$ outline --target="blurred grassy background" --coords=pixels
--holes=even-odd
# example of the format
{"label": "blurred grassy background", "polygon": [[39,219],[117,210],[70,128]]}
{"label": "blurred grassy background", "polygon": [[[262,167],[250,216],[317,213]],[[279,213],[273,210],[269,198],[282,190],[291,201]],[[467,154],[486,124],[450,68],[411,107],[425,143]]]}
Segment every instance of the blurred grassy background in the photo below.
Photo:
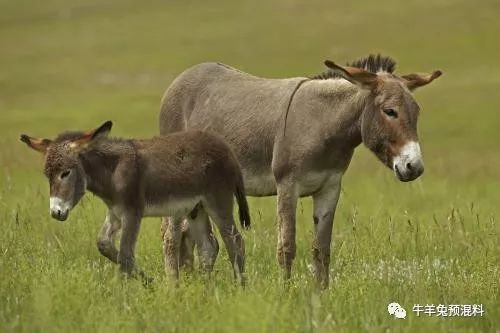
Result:
{"label": "blurred grassy background", "polygon": [[[421,331],[426,329],[448,331],[498,331],[500,322],[499,273],[500,131],[500,43],[500,2],[496,1],[332,1],[136,1],[0,0],[0,226],[0,331],[90,331],[142,330],[219,332],[224,331]],[[108,119],[115,121],[114,135],[148,137],[158,133],[159,99],[172,80],[187,67],[203,61],[220,61],[253,74],[268,77],[308,76],[323,71],[322,61],[327,58],[343,63],[376,51],[397,59],[397,73],[443,69],[443,77],[415,94],[422,108],[419,127],[426,168],[425,176],[412,184],[402,184],[364,148],[359,148],[346,175],[335,225],[331,289],[321,293],[313,291],[307,267],[311,240],[310,199],[301,200],[298,215],[298,254],[292,287],[286,291],[280,285],[275,257],[275,198],[251,199],[254,229],[246,234],[249,286],[244,292],[233,287],[225,254],[221,252],[217,265],[218,273],[207,286],[200,277],[186,277],[178,290],[164,284],[158,219],[145,221],[137,250],[138,262],[157,277],[158,285],[152,292],[133,282],[120,281],[113,266],[98,256],[94,241],[104,214],[103,205],[89,195],[66,224],[57,224],[47,216],[48,188],[42,173],[42,159],[18,142],[19,133],[50,137],[64,129],[89,129]],[[417,318],[410,310],[413,303],[484,303],[487,312],[484,318]],[[398,300],[410,314],[405,321],[395,321],[387,315],[386,306]]]}

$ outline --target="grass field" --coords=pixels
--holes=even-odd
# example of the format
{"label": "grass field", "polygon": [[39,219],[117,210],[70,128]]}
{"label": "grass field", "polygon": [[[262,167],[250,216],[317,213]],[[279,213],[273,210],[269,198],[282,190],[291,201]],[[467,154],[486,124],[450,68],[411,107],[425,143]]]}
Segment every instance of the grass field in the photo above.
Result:
{"label": "grass field", "polygon": [[[170,332],[395,332],[500,332],[500,207],[500,43],[499,1],[436,0],[432,1],[288,1],[148,1],[0,0],[0,332],[55,332],[165,331]],[[291,286],[283,288],[275,256],[276,231],[275,198],[250,199],[253,230],[245,232],[248,286],[243,290],[234,285],[225,252],[221,251],[213,278],[207,282],[198,274],[183,277],[179,288],[167,284],[163,271],[159,219],[146,219],[143,224],[137,250],[137,263],[155,278],[155,285],[147,290],[139,281],[122,279],[113,265],[99,255],[94,241],[106,212],[103,204],[88,194],[64,224],[53,221],[48,214],[48,184],[42,173],[43,159],[18,141],[19,133],[50,137],[65,129],[89,129],[108,119],[115,121],[114,135],[144,137],[156,135],[160,96],[176,75],[189,66],[204,61],[220,61],[261,76],[284,77],[315,74],[323,70],[322,62],[326,57],[341,63],[372,52],[382,52],[399,60],[398,73],[442,69],[445,76],[415,94],[423,110],[419,125],[427,173],[414,183],[401,183],[364,148],[360,147],[344,179],[343,190],[335,221],[331,287],[321,293],[314,288],[309,270],[312,224],[310,199],[301,199],[298,210],[298,252]],[[462,318],[418,317],[410,310],[414,304],[484,304],[484,317]],[[398,301],[409,313],[404,321],[388,316],[386,304]]]}

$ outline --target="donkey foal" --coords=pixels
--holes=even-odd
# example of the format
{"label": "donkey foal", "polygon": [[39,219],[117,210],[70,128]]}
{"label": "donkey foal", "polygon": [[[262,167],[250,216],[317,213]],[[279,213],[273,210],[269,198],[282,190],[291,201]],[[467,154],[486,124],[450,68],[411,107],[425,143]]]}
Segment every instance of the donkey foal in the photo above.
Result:
{"label": "donkey foal", "polygon": [[[109,209],[98,237],[97,244],[100,253],[113,262],[119,264],[122,271],[131,275],[144,274],[134,267],[135,246],[142,217],[149,216],[164,217],[162,229],[164,243],[165,269],[167,274],[177,279],[179,274],[181,240],[184,216],[195,216],[202,206],[218,228],[227,250],[236,277],[240,283],[244,284],[244,242],[234,223],[233,214],[233,194],[236,198],[239,206],[240,221],[243,227],[249,227],[250,220],[241,171],[238,162],[228,146],[215,136],[199,131],[182,132],[146,140],[108,139],[112,124],[109,120],[96,129],[86,132],[64,132],[54,140],[32,138],[23,134],[20,139],[29,146],[45,155],[45,174],[49,180],[50,190],[50,211],[53,218],[62,221],[66,220],[71,209],[76,205],[87,190],[102,199]],[[218,251],[217,243],[210,232],[210,225],[193,225],[201,222],[193,218],[192,227],[199,232],[193,233],[193,241],[201,247],[209,245],[213,250]],[[116,232],[122,229],[119,251],[115,245]],[[205,265],[205,269],[211,271],[212,262]]]}

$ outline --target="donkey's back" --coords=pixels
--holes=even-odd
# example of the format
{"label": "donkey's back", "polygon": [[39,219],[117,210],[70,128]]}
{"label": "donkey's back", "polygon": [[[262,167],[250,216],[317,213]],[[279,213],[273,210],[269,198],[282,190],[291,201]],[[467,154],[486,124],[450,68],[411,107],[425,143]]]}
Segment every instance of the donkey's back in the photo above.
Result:
{"label": "donkey's back", "polygon": [[283,123],[282,118],[295,88],[303,78],[278,79],[260,78],[219,63],[204,63],[189,68],[177,77],[167,90],[162,100],[160,116],[160,134],[163,135],[188,129],[199,129],[219,134],[230,145],[242,168],[247,194],[260,196],[274,194],[276,190],[271,168],[275,138]]}
{"label": "donkey's back", "polygon": [[[160,134],[165,134],[183,130],[189,127],[203,128],[208,126],[215,130],[219,129],[216,122],[207,124],[211,117],[226,118],[233,118],[239,122],[244,121],[252,130],[260,128],[262,132],[266,132],[266,126],[274,133],[275,126],[282,112],[282,106],[289,101],[290,93],[302,78],[278,79],[270,79],[257,77],[221,63],[202,63],[189,68],[179,75],[169,87],[162,98],[160,117]],[[223,136],[227,136],[233,128],[229,127],[226,131],[222,131]],[[258,120],[258,124],[254,124],[253,120]]]}

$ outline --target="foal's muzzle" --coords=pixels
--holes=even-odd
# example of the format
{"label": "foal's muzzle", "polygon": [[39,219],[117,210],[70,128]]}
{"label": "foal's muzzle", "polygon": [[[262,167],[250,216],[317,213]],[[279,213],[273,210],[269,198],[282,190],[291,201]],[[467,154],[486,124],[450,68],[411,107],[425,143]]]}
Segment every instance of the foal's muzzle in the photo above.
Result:
{"label": "foal's muzzle", "polygon": [[70,209],[71,205],[67,202],[62,200],[62,199],[55,197],[51,197],[50,200],[50,211],[52,218],[53,218],[60,221],[64,221],[67,219]]}
{"label": "foal's muzzle", "polygon": [[394,157],[393,162],[393,169],[396,175],[400,181],[406,182],[414,180],[420,176],[424,171],[424,166],[419,144],[416,142],[409,142],[403,146],[398,156]]}
{"label": "foal's muzzle", "polygon": [[51,211],[51,217],[59,221],[64,221],[67,219],[69,211],[65,210],[67,211],[56,210],[58,211]]}

